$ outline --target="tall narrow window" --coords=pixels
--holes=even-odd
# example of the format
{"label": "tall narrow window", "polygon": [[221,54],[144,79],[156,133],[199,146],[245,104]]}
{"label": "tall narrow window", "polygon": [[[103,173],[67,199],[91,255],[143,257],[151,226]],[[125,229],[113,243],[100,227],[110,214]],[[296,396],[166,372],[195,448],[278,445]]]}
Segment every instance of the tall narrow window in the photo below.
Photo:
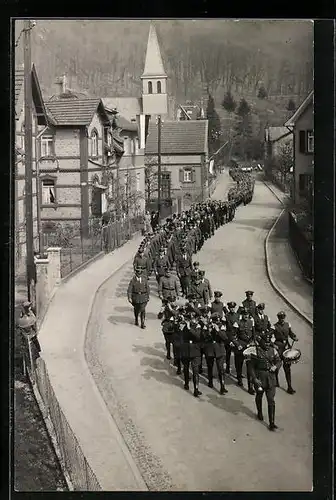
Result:
{"label": "tall narrow window", "polygon": [[158,81],[157,84],[157,93],[160,94],[161,92],[161,81]]}
{"label": "tall narrow window", "polygon": [[55,181],[52,179],[45,179],[43,180],[42,181],[42,205],[47,205],[54,204],[56,201],[55,185]]}
{"label": "tall narrow window", "polygon": [[148,83],[148,94],[152,94],[153,92],[153,88],[152,83],[150,80]]}
{"label": "tall narrow window", "polygon": [[54,141],[53,136],[49,135],[43,135],[41,139],[41,156],[44,157],[49,157],[54,155]]}
{"label": "tall narrow window", "polygon": [[138,173],[140,172],[136,173],[136,191],[140,191],[140,173]]}
{"label": "tall narrow window", "polygon": [[98,135],[96,131],[94,130],[91,135],[91,156],[93,157],[97,157],[98,155]]}

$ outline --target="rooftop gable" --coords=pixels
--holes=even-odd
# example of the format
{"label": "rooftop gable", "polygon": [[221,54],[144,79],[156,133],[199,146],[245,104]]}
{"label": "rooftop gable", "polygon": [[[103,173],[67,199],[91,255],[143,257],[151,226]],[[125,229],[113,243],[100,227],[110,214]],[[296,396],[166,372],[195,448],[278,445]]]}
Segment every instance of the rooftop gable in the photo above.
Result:
{"label": "rooftop gable", "polygon": [[[44,103],[42,95],[36,70],[34,63],[32,66],[31,75],[32,93],[33,103],[36,111],[38,124],[41,125],[47,125],[47,114]],[[24,68],[16,68],[15,73],[15,80],[14,84],[15,90],[15,109],[16,119],[18,119],[22,111],[24,103]]]}
{"label": "rooftop gable", "polygon": [[[179,154],[200,154],[208,152],[208,120],[186,120],[184,121],[163,121],[161,131],[161,153],[170,155]],[[157,154],[158,150],[158,126],[154,123],[149,123],[149,131],[146,144],[145,154]]]}
{"label": "rooftop gable", "polygon": [[308,107],[309,105],[313,104],[314,91],[311,91],[305,99],[297,109],[292,116],[285,124],[285,126],[291,127],[295,126],[295,123]]}
{"label": "rooftop gable", "polygon": [[286,127],[269,127],[265,130],[266,134],[266,140],[270,141],[271,142],[275,142],[291,134],[292,132]]}

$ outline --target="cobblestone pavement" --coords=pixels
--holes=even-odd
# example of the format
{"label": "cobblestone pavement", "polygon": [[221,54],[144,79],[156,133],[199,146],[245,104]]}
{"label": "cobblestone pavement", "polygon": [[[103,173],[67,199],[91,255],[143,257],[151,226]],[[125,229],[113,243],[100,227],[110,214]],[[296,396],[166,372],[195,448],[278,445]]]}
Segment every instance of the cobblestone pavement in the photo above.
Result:
{"label": "cobblestone pavement", "polygon": [[[283,372],[280,372],[280,385],[276,397],[276,420],[280,430],[274,433],[268,432],[267,425],[256,420],[254,398],[237,386],[234,377],[227,379],[228,394],[220,397],[218,389],[208,389],[205,377],[201,377],[202,396],[196,400],[190,392],[184,391],[182,379],[175,374],[175,369],[165,357],[163,340],[157,315],[160,304],[157,294],[155,280],[151,278],[151,298],[147,308],[147,327],[145,331],[133,325],[133,314],[126,298],[126,289],[132,274],[131,263],[114,275],[100,290],[96,305],[100,309],[101,325],[86,341],[86,356],[89,367],[99,389],[124,438],[147,485],[150,490],[215,491],[310,491],[312,484],[312,330],[277,295],[269,283],[265,272],[264,241],[268,231],[281,211],[280,204],[264,184],[256,182],[254,201],[250,205],[238,208],[235,220],[218,230],[213,238],[206,243],[197,258],[214,288],[223,290],[224,300],[242,301],[246,289],[254,289],[256,300],[266,302],[267,312],[274,321],[279,310],[285,310],[294,330],[298,336],[302,357],[300,363],[293,366],[293,384],[297,392],[293,397],[286,393]],[[219,182],[214,198],[223,190]]]}

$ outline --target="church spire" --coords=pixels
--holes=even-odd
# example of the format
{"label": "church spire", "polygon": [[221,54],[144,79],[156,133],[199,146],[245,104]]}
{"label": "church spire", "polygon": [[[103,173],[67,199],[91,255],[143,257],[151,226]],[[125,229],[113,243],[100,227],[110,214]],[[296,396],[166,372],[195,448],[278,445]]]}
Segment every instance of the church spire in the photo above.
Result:
{"label": "church spire", "polygon": [[149,33],[147,45],[147,50],[146,54],[144,71],[142,77],[153,77],[151,76],[160,77],[166,77],[166,74],[164,70],[160,49],[155,28],[153,23],[151,23]]}

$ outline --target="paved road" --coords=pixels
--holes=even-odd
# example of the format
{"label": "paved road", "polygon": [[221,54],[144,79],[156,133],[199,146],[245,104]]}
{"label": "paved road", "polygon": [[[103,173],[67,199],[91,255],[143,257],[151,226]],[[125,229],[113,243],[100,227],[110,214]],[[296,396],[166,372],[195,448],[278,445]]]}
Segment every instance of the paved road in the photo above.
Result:
{"label": "paved road", "polygon": [[[206,243],[197,257],[215,289],[223,290],[225,300],[242,301],[246,289],[254,289],[256,300],[264,301],[272,321],[280,309],[285,310],[294,330],[298,335],[302,352],[301,362],[293,367],[293,384],[298,393],[292,397],[280,388],[276,396],[276,420],[280,430],[274,433],[268,432],[267,425],[256,420],[254,398],[236,385],[234,378],[227,380],[228,395],[220,396],[217,390],[209,389],[203,377],[201,387],[203,394],[198,400],[183,389],[182,379],[175,375],[175,370],[165,358],[164,347],[157,317],[159,305],[154,282],[147,315],[147,330],[142,330],[134,326],[132,312],[125,298],[127,284],[132,275],[131,264],[127,265],[103,286],[98,299],[101,312],[101,327],[86,341],[86,356],[92,374],[150,490],[214,491],[310,491],[312,484],[312,330],[286,306],[273,290],[266,278],[264,256],[264,238],[281,210],[280,204],[262,183],[256,182],[254,201],[246,207],[239,207],[234,221],[218,230],[213,238]],[[281,371],[280,384],[285,387],[284,378]]]}

